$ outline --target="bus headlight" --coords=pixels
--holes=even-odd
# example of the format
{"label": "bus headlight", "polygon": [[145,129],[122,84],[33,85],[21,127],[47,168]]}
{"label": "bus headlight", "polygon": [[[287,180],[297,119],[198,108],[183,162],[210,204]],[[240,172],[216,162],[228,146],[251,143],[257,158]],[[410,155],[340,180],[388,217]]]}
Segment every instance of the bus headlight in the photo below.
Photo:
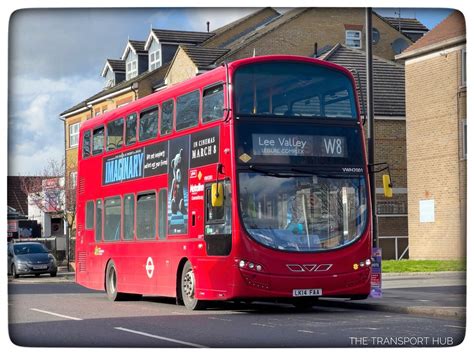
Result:
{"label": "bus headlight", "polygon": [[238,259],[234,260],[236,261],[240,269],[245,269],[254,271],[255,270],[259,272],[263,271],[263,266],[260,264],[248,261],[242,259]]}

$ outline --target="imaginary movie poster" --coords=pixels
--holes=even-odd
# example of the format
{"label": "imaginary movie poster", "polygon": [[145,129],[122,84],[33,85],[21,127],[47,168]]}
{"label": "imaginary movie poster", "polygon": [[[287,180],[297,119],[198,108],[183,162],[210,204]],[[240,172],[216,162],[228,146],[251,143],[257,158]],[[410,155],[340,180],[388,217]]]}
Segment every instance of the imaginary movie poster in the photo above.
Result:
{"label": "imaginary movie poster", "polygon": [[187,234],[188,214],[188,181],[189,159],[189,144],[190,136],[188,135],[169,141],[169,158],[168,181],[168,235]]}

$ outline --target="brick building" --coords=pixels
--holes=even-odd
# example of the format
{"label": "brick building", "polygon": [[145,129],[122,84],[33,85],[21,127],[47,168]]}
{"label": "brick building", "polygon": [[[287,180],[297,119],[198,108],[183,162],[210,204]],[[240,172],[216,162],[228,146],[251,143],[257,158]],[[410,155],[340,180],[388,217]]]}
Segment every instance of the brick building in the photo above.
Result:
{"label": "brick building", "polygon": [[[252,15],[252,21],[244,20],[248,27],[242,26],[242,19],[235,22],[235,28],[232,23],[223,30],[217,30],[215,35],[200,45],[201,49],[200,58],[204,57],[209,61],[213,60],[215,65],[255,55],[284,54],[311,56],[323,48],[332,47],[337,43],[342,43],[351,48],[364,50],[365,44],[364,28],[365,24],[365,8],[297,8],[290,10],[283,14],[276,15],[274,10],[266,8]],[[390,60],[394,60],[394,56],[413,43],[404,30],[400,31],[383,17],[373,13],[373,55]],[[165,81],[168,86],[197,75],[202,69],[184,47],[179,49],[166,75]],[[424,27],[420,23],[413,19],[413,23],[417,23]],[[215,53],[218,49],[222,53]]]}
{"label": "brick building", "polygon": [[410,257],[416,259],[463,259],[466,255],[466,172],[467,154],[466,143],[467,135],[466,94],[466,43],[465,20],[460,12],[454,11],[451,15],[395,58],[405,60],[407,121],[408,211],[408,221],[410,240]]}
{"label": "brick building", "polygon": [[[104,90],[61,114],[65,121],[68,176],[74,181],[77,152],[76,133],[82,121],[136,99],[200,74],[222,63],[255,55],[274,54],[293,54],[307,56],[320,56],[359,71],[361,75],[361,82],[365,82],[364,54],[365,40],[365,10],[361,8],[295,8],[282,14],[271,8],[264,8],[209,33],[161,30],[152,29],[146,41],[129,41],[120,60],[108,59],[102,72],[107,84]],[[407,247],[406,204],[405,112],[403,67],[394,63],[394,56],[413,43],[404,28],[398,28],[385,18],[373,13],[373,51],[376,58],[375,91],[376,121],[376,137],[380,154],[376,160],[390,162],[395,188],[394,200],[386,201],[381,197],[378,206],[379,214],[384,216],[380,221],[380,231],[386,239],[387,257],[400,257]],[[148,71],[145,65],[138,63],[134,66],[133,61],[140,56],[148,59]],[[416,20],[412,19],[411,24],[426,28]],[[137,76],[131,78],[130,70],[138,70]]]}
{"label": "brick building", "polygon": [[[405,73],[404,66],[374,55],[373,60],[375,155],[375,163],[385,162],[389,164],[393,188],[393,197],[389,199],[385,198],[383,192],[382,175],[387,172],[376,173],[376,203],[379,232],[379,246],[383,249],[383,259],[409,258],[408,245],[407,185],[406,146],[405,91]],[[362,90],[359,94],[360,103],[366,98],[366,54],[360,50],[338,44],[324,52],[319,54],[319,58],[344,66],[354,73],[357,81],[359,77]],[[363,116],[365,107],[363,103],[360,111]],[[368,126],[366,123],[365,128],[367,133]]]}

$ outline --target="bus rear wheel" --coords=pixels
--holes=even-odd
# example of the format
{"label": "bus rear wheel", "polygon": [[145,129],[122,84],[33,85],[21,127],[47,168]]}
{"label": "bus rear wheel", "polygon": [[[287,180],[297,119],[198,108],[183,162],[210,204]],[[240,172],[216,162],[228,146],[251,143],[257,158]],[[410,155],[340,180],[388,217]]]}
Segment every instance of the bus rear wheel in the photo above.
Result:
{"label": "bus rear wheel", "polygon": [[117,291],[117,274],[115,265],[113,261],[110,261],[107,266],[106,271],[106,279],[105,286],[108,299],[112,301],[121,301],[127,299],[127,294],[121,293]]}
{"label": "bus rear wheel", "polygon": [[197,310],[205,308],[205,302],[195,299],[195,275],[193,270],[192,265],[188,260],[184,266],[181,276],[181,281],[180,285],[183,302],[186,308],[190,310]]}

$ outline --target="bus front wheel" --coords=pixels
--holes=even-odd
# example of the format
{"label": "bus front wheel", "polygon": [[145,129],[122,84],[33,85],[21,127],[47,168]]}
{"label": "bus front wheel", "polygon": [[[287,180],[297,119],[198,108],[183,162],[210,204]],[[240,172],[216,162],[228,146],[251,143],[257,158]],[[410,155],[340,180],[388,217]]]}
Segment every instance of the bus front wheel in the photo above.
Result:
{"label": "bus front wheel", "polygon": [[195,298],[195,275],[193,270],[192,265],[188,260],[184,266],[181,277],[181,293],[184,305],[187,309],[192,310],[197,310],[202,309],[206,306],[204,302]]}

